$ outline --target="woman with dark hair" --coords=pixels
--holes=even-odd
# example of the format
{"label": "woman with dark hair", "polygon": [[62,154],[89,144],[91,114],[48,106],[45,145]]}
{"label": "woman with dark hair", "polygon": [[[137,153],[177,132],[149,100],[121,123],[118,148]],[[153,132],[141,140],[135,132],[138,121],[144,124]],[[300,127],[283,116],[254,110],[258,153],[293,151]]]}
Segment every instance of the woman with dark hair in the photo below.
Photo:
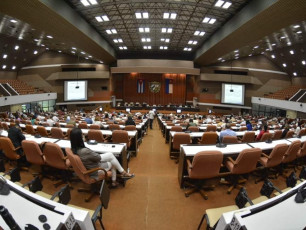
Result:
{"label": "woman with dark hair", "polygon": [[128,125],[136,125],[131,115],[129,115],[128,118],[125,123],[126,127]]}
{"label": "woman with dark hair", "polygon": [[[122,179],[132,179],[135,175],[126,172],[122,167],[116,158],[113,153],[109,152],[102,154],[97,153],[88,148],[85,147],[83,140],[82,132],[80,128],[75,128],[71,130],[70,136],[71,148],[73,153],[78,155],[83,163],[86,169],[90,169],[100,167],[105,169],[106,171],[111,170],[112,172],[112,187],[117,187],[116,176],[116,170],[118,170]],[[91,174],[91,177],[98,178],[100,173],[104,174],[102,170]]]}

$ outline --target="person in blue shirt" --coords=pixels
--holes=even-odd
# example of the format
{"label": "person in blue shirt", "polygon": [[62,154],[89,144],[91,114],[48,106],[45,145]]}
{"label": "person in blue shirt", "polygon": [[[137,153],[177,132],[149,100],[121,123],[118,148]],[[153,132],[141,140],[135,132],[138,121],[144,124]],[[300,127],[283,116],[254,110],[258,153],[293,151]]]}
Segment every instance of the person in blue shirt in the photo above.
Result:
{"label": "person in blue shirt", "polygon": [[237,136],[235,132],[232,130],[231,129],[231,125],[230,123],[226,123],[226,130],[220,132],[220,136],[219,137],[220,143],[222,143],[223,137],[226,136]]}
{"label": "person in blue shirt", "polygon": [[253,129],[252,125],[248,119],[246,122],[246,126],[248,131],[252,131]]}
{"label": "person in blue shirt", "polygon": [[93,124],[93,122],[89,115],[87,115],[85,119],[85,122],[88,124]]}

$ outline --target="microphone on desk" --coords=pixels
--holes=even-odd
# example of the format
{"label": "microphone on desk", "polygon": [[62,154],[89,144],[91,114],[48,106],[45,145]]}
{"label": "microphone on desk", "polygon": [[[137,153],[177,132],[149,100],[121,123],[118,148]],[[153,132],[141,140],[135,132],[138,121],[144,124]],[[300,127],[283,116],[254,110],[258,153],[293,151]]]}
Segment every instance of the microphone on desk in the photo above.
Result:
{"label": "microphone on desk", "polygon": [[21,230],[21,229],[12,216],[9,212],[4,206],[0,206],[0,215],[1,215],[3,219],[10,228],[12,230]]}

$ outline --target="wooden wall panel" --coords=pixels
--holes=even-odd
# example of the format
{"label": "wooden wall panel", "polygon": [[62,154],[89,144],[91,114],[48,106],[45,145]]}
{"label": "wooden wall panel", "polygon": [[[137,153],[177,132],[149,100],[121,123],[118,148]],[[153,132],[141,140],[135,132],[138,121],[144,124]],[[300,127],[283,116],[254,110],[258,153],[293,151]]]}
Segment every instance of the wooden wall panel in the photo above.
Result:
{"label": "wooden wall panel", "polygon": [[[137,102],[141,103],[145,102],[151,105],[155,104],[158,105],[158,104],[165,105],[170,103],[175,104],[185,104],[186,98],[186,74],[151,74],[131,73],[129,74],[114,74],[112,77],[115,83],[114,88],[115,93],[117,100],[122,98],[124,102]],[[159,82],[161,86],[160,91],[156,93],[150,91],[149,86],[150,82]],[[143,79],[145,83],[145,88],[144,93],[137,93],[137,80]],[[166,79],[172,79],[173,85],[173,94],[166,94]]]}

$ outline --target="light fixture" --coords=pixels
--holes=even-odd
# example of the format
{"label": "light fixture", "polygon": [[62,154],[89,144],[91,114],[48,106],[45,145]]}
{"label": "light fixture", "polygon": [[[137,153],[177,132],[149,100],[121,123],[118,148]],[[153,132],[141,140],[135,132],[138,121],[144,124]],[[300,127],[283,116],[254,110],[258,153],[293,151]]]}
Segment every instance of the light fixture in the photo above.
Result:
{"label": "light fixture", "polygon": [[290,54],[293,55],[294,54],[294,50],[290,50]]}
{"label": "light fixture", "polygon": [[50,39],[53,39],[53,36],[49,35],[45,36]]}
{"label": "light fixture", "polygon": [[12,66],[12,70],[16,69],[16,66]]}
{"label": "light fixture", "polygon": [[284,66],[282,67],[287,67],[287,64],[285,63],[281,64]]}
{"label": "light fixture", "polygon": [[217,21],[216,20],[215,18],[205,17],[202,22],[204,23],[213,24]]}
{"label": "light fixture", "polygon": [[168,43],[170,42],[170,39],[166,38],[168,39],[162,38],[161,37],[161,41]]}
{"label": "light fixture", "polygon": [[295,72],[292,73],[294,74],[292,75],[297,76],[297,73]]}
{"label": "light fixture", "polygon": [[298,31],[295,33],[300,34],[302,33],[302,31]]}
{"label": "light fixture", "polygon": [[171,28],[162,28],[161,31],[163,33],[172,33],[173,29]]}
{"label": "light fixture", "polygon": [[199,42],[191,40],[190,40],[189,39],[188,44],[195,45]]}
{"label": "light fixture", "polygon": [[127,47],[125,46],[120,46],[119,49],[122,50],[127,50]]}
{"label": "light fixture", "polygon": [[306,61],[304,60],[303,59],[301,63],[304,65],[306,65]]}
{"label": "light fixture", "polygon": [[151,42],[151,39],[149,38],[142,38],[141,41],[144,42]]}
{"label": "light fixture", "polygon": [[178,14],[174,13],[165,12],[163,15],[163,19],[170,19],[175,20],[177,16],[177,15]]}
{"label": "light fixture", "polygon": [[169,48],[166,46],[160,46],[160,49],[163,50],[167,50]]}
{"label": "light fixture", "polygon": [[17,50],[19,49],[19,46],[17,44],[14,49]]}
{"label": "light fixture", "polygon": [[108,34],[117,34],[117,33],[116,29],[107,29],[106,32]]}
{"label": "light fixture", "polygon": [[8,55],[7,54],[3,54],[3,59],[6,59]]}
{"label": "light fixture", "polygon": [[6,69],[6,65],[4,65],[3,64],[2,69]]}
{"label": "light fixture", "polygon": [[11,19],[10,22],[15,23],[17,23],[17,20],[13,19]]}
{"label": "light fixture", "polygon": [[215,3],[215,7],[221,7],[225,9],[227,9],[233,4],[229,1],[219,0]]}
{"label": "light fixture", "polygon": [[148,27],[140,27],[139,30],[140,33],[149,33],[150,32],[150,28]]}
{"label": "light fixture", "polygon": [[144,49],[151,49],[151,46],[143,46]]}
{"label": "light fixture", "polygon": [[81,0],[81,2],[84,6],[97,5],[98,4],[96,0]]}
{"label": "light fixture", "polygon": [[35,55],[39,52],[36,50],[32,53]]}
{"label": "light fixture", "polygon": [[188,47],[186,47],[182,50],[187,51],[192,51],[192,48]]}
{"label": "light fixture", "polygon": [[275,59],[275,55],[271,55],[271,58]]}
{"label": "light fixture", "polygon": [[98,22],[102,22],[109,21],[109,19],[107,15],[104,15],[100,16],[96,16],[95,18]]}
{"label": "light fixture", "polygon": [[205,34],[205,32],[203,31],[195,31],[194,34],[196,36],[204,36]]}

